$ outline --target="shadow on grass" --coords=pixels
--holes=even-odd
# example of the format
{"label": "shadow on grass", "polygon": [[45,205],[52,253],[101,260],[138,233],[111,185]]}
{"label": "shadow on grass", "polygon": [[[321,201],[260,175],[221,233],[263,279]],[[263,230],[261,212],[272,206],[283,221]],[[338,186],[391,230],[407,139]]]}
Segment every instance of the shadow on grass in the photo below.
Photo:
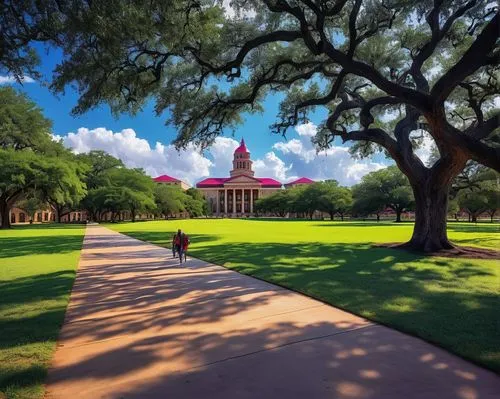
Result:
{"label": "shadow on grass", "polygon": [[[25,305],[31,302],[35,302],[47,300],[56,300],[63,296],[68,295],[73,283],[75,276],[75,271],[71,270],[66,270],[46,274],[42,274],[5,281],[0,280],[0,290],[1,294],[0,303],[0,309],[6,309],[13,306],[21,305]],[[5,336],[5,334],[0,335],[0,343]],[[4,325],[0,320],[0,325]]]}
{"label": "shadow on grass", "polygon": [[[73,253],[81,248],[83,236],[80,232],[83,226],[63,225],[32,225],[16,227],[2,232],[0,236],[0,259],[8,265],[6,274],[1,273],[0,289],[0,398],[3,393],[8,397],[39,397],[43,390],[41,386],[46,375],[47,361],[52,352],[52,343],[55,342],[64,319],[67,301],[75,276],[74,269],[76,258],[64,258],[72,264],[64,264],[57,255]],[[57,271],[49,273],[43,271],[50,262],[58,262]],[[54,257],[36,257],[32,255],[54,255]],[[12,263],[9,258],[18,258]],[[71,231],[80,229],[78,233]]]}
{"label": "shadow on grass", "polygon": [[[45,381],[47,374],[47,369],[45,365],[39,364],[23,367],[7,366],[0,376],[0,395],[5,389],[6,394],[6,398],[31,397],[38,397],[42,391],[40,387]],[[27,395],[20,394],[20,390]],[[25,393],[24,388],[29,391]],[[13,394],[11,396],[9,391]]]}
{"label": "shadow on grass", "polygon": [[87,225],[84,223],[40,223],[38,224],[28,224],[12,225],[10,229],[4,231],[28,230],[48,230],[46,229],[55,230],[69,230],[82,229]]}
{"label": "shadow on grass", "polygon": [[9,258],[32,255],[59,254],[72,252],[81,249],[82,237],[77,235],[56,235],[58,236],[20,237],[16,236],[6,237],[0,237],[0,258]]}
{"label": "shadow on grass", "polygon": [[[68,295],[74,280],[75,271],[70,270],[58,272],[0,282],[0,291],[2,295],[0,299],[0,314],[4,314],[0,319],[0,350],[13,351],[7,363],[0,366],[0,392],[11,389],[30,388],[36,389],[37,385],[42,384],[47,373],[47,366],[40,361],[36,353],[16,355],[21,350],[20,347],[40,343],[55,342],[64,319],[66,303],[63,299]],[[11,308],[15,312],[10,312]]]}

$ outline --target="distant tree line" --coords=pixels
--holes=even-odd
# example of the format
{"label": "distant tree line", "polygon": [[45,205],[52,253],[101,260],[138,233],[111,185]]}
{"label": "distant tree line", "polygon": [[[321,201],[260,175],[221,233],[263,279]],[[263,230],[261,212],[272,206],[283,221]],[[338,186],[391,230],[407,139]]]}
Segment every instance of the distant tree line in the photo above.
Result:
{"label": "distant tree line", "polygon": [[[316,211],[327,214],[332,221],[336,216],[343,220],[346,215],[358,218],[364,218],[374,215],[378,221],[383,213],[388,209],[394,212],[396,222],[402,222],[401,216],[404,212],[414,211],[415,203],[412,189],[406,176],[394,165],[383,169],[369,173],[363,177],[360,183],[350,188],[341,186],[336,180],[330,180],[279,191],[256,202],[256,211],[262,214],[269,214],[279,217],[291,216],[308,218],[312,219]],[[451,190],[448,213],[458,220],[458,214],[461,209],[469,214],[469,221],[475,222],[480,214],[488,213],[492,221],[499,207],[500,194],[499,174],[492,170],[476,163],[470,163],[462,173],[455,180]]]}
{"label": "distant tree line", "polygon": [[54,210],[57,223],[73,210],[86,210],[92,220],[100,221],[104,214],[110,214],[112,222],[120,219],[124,212],[128,212],[133,221],[138,214],[146,213],[161,217],[168,217],[184,211],[194,218],[207,214],[207,205],[201,193],[195,189],[190,189],[185,192],[179,187],[157,184],[141,169],[131,169],[124,166],[122,162],[103,151],[94,151],[84,154],[74,154],[54,139],[51,133],[52,122],[44,117],[41,109],[26,96],[10,87],[2,87],[0,91],[0,220],[2,229],[10,227],[9,211],[16,206],[24,210],[32,223],[36,211],[48,205]]}

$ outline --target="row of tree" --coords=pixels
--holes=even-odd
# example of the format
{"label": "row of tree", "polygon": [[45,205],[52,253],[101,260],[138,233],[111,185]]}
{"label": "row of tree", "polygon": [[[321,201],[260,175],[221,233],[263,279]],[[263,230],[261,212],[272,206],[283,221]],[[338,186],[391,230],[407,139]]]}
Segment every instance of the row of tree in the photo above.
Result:
{"label": "row of tree", "polygon": [[[406,211],[414,211],[415,202],[412,190],[408,180],[402,172],[395,166],[391,166],[384,169],[372,172],[363,177],[362,181],[351,188],[340,186],[336,180],[329,180],[278,192],[270,196],[258,200],[256,204],[256,211],[263,213],[269,213],[282,217],[291,213],[312,218],[316,211],[328,213],[332,221],[337,214],[343,221],[345,215],[349,214],[356,217],[364,217],[375,214],[378,221],[385,210],[390,209],[395,213],[396,221],[400,223],[402,213]],[[475,222],[480,214],[489,213],[492,222],[495,214],[499,207],[499,175],[490,169],[477,164],[471,163],[454,182],[450,197],[448,213],[453,215],[457,220],[459,211],[463,210],[469,214],[469,220]]]}
{"label": "row of tree", "polygon": [[92,151],[86,154],[75,155],[54,139],[51,133],[51,121],[44,117],[40,108],[23,94],[9,87],[0,88],[0,216],[2,228],[10,227],[9,212],[15,204],[26,211],[32,220],[36,211],[49,205],[55,212],[57,221],[74,210],[87,210],[91,219],[99,221],[106,214],[111,214],[111,220],[115,220],[126,212],[135,220],[137,214],[145,212],[165,217],[186,211],[190,216],[200,216],[207,213],[207,206],[201,193],[194,189],[183,192],[180,187],[156,184],[140,169],[130,169],[125,167],[121,161],[102,151]]}

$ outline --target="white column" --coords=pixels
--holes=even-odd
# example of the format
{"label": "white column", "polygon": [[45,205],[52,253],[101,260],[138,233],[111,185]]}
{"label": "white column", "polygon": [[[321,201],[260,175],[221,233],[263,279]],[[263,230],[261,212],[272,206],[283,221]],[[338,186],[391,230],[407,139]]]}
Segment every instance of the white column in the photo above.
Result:
{"label": "white column", "polygon": [[233,189],[233,214],[237,213],[236,212],[236,189]]}
{"label": "white column", "polygon": [[242,213],[245,213],[246,210],[245,205],[245,194],[246,190],[244,189],[242,189],[242,201],[241,205],[242,209]]}
{"label": "white column", "polygon": [[227,203],[228,199],[228,190],[226,189],[224,189],[225,196],[224,201],[224,207],[225,215],[227,215],[228,211]]}
{"label": "white column", "polygon": [[250,213],[253,214],[253,189],[250,189]]}
{"label": "white column", "polygon": [[220,193],[218,189],[216,192],[216,213],[218,217],[220,214]]}

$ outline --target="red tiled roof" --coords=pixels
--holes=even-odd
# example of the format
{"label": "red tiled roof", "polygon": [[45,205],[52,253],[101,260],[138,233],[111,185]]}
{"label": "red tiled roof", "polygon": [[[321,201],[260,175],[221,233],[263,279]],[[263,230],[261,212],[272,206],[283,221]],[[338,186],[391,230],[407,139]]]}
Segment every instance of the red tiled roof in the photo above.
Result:
{"label": "red tiled roof", "polygon": [[[196,184],[197,188],[223,187],[225,182],[231,180],[231,178],[207,178]],[[259,181],[262,185],[262,187],[269,188],[273,187],[278,188],[282,187],[282,183],[274,179],[270,178],[253,178]]]}
{"label": "red tiled roof", "polygon": [[254,177],[246,175],[236,175],[226,179],[225,183],[231,182],[231,181],[241,177],[243,176],[247,178],[255,181],[258,182],[260,181],[259,178]]}
{"label": "red tiled roof", "polygon": [[240,143],[240,146],[236,149],[234,153],[247,153],[248,151],[243,138],[242,139]]}
{"label": "red tiled roof", "polygon": [[196,186],[199,188],[219,187],[222,187],[227,180],[229,180],[229,178],[208,178],[199,182]]}
{"label": "red tiled roof", "polygon": [[162,183],[173,182],[179,182],[181,181],[177,179],[167,175],[162,175],[152,179],[156,182]]}
{"label": "red tiled roof", "polygon": [[274,179],[270,178],[257,178],[261,183],[263,187],[276,187],[278,188],[282,186],[282,183]]}
{"label": "red tiled roof", "polygon": [[287,186],[299,184],[311,184],[316,182],[306,177],[303,177],[291,182],[290,182],[284,185]]}

